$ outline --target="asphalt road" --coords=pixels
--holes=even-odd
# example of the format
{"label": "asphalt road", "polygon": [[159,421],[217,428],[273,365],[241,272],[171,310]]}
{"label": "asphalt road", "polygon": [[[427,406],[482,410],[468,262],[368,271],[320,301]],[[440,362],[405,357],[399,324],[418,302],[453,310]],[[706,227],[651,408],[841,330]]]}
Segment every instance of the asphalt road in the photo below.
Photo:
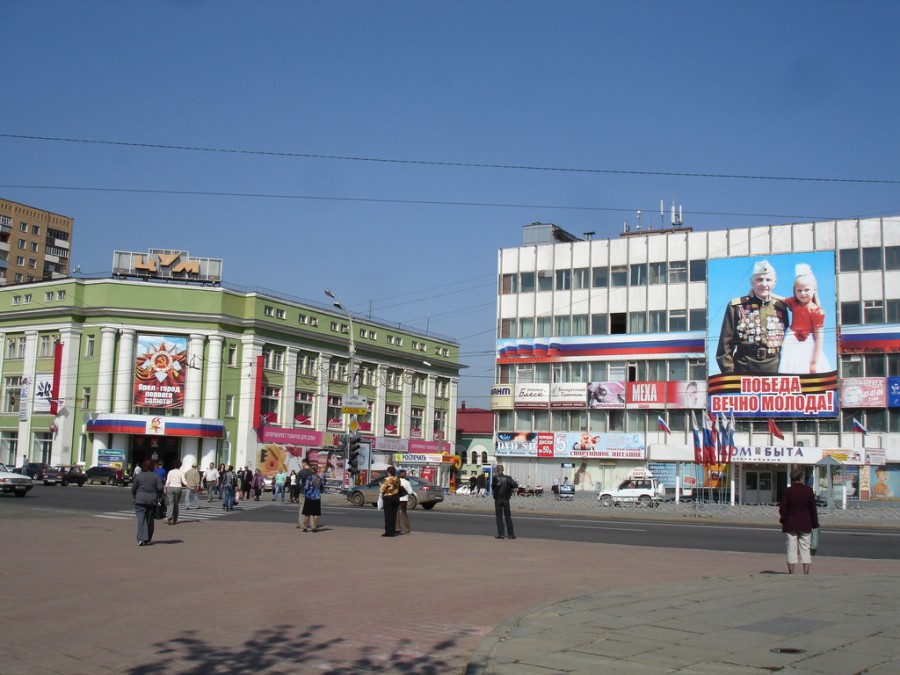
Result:
{"label": "asphalt road", "polygon": [[[575,516],[568,513],[525,513],[514,508],[515,533],[521,538],[544,540],[551,546],[557,546],[564,557],[566,542],[597,543],[717,551],[771,553],[783,551],[783,537],[774,518],[772,524],[739,524],[720,522],[679,522],[641,518],[632,514],[627,518],[616,517],[616,509],[598,509],[595,515]],[[0,518],[38,519],[92,513],[98,517],[127,517],[131,509],[130,489],[110,486],[47,486],[37,485],[23,500],[7,494],[0,496]],[[820,555],[866,559],[900,559],[900,527],[823,527]],[[413,530],[454,536],[494,534],[495,522],[491,500],[480,500],[476,508],[454,509],[445,503],[428,512],[418,508],[410,512]],[[204,515],[246,522],[297,523],[299,505],[271,501],[271,495],[264,495],[261,503],[250,502],[246,510],[240,507],[233,513],[224,514],[216,503],[202,503]],[[381,529],[384,516],[373,507],[353,507],[340,495],[325,495],[321,526]],[[555,504],[548,499],[545,506],[551,511]]]}

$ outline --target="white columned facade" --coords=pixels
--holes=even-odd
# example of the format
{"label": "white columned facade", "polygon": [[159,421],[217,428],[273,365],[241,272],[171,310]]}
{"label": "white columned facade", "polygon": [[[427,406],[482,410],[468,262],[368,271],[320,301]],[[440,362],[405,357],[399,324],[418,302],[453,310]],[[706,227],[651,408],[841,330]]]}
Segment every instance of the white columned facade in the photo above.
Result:
{"label": "white columned facade", "polygon": [[410,438],[411,419],[412,397],[413,389],[416,376],[415,370],[405,369],[402,374],[402,399],[399,414],[399,434],[400,438]]}
{"label": "white columned facade", "polygon": [[434,440],[434,419],[436,396],[436,376],[432,374],[427,375],[426,396],[426,405],[423,435],[424,439],[430,441]]}
{"label": "white columned facade", "polygon": [[[206,379],[203,406],[203,418],[220,419],[220,401],[222,370],[222,363],[224,339],[221,335],[210,335],[208,356],[204,364],[204,371]],[[201,457],[197,467],[204,470],[211,462],[215,463],[217,458],[218,439],[204,437],[201,441]]]}
{"label": "white columned facade", "polygon": [[[110,327],[102,327],[101,332],[100,361],[97,379],[97,390],[93,407],[95,412],[106,413],[111,411],[113,376],[115,361],[115,346],[117,329]],[[87,462],[89,466],[96,464],[100,452],[108,448],[109,435],[102,433],[93,434],[91,457]]]}
{"label": "white columned facade", "polygon": [[[204,335],[191,333],[189,339],[185,378],[184,405],[183,413],[185,417],[199,418],[201,410],[203,368],[204,358]],[[184,464],[197,464],[200,444],[198,438],[183,438],[181,442],[181,457]]]}
{"label": "white columned facade", "polygon": [[[58,405],[55,423],[59,429],[54,444],[59,440],[61,444],[73,439],[80,442],[80,434],[75,434],[75,430],[84,428],[84,423],[82,419],[83,410],[78,406],[76,389],[80,349],[81,327],[70,326],[61,329],[59,339],[63,346],[62,356],[60,367],[59,390],[57,394],[61,400]],[[61,456],[64,463],[69,463],[69,458],[73,456],[71,446],[61,445]],[[77,459],[71,462],[76,463]]]}
{"label": "white columned facade", "polygon": [[25,330],[25,347],[23,355],[23,383],[27,382],[26,396],[20,396],[18,433],[19,445],[22,452],[27,455],[28,461],[34,461],[38,462],[45,461],[42,457],[36,456],[31,431],[31,423],[35,385],[35,366],[37,331],[33,330]]}
{"label": "white columned facade", "polygon": [[[111,406],[112,412],[126,414],[133,412],[131,405],[133,395],[135,354],[135,338],[136,334],[133,329],[124,328],[119,331],[118,352],[115,371],[114,394]],[[128,457],[129,443],[130,436],[126,434],[111,434],[110,447],[125,450],[125,456]]]}
{"label": "white columned facade", "polygon": [[446,422],[446,429],[445,440],[451,443],[450,453],[455,455],[455,444],[457,424],[457,403],[459,378],[450,378],[448,392],[448,406]]}
{"label": "white columned facade", "polygon": [[261,355],[264,341],[245,336],[242,340],[242,359],[238,422],[236,436],[230,457],[224,460],[227,464],[234,462],[234,466],[242,466],[246,464],[256,465],[257,442],[256,429],[258,421],[253,419],[256,393],[257,370],[256,365],[257,357]]}
{"label": "white columned facade", "polygon": [[281,426],[291,429],[294,425],[294,408],[296,392],[298,349],[295,347],[287,347],[284,366],[284,382],[281,394],[281,407],[279,418]]}
{"label": "white columned facade", "polygon": [[318,370],[316,403],[314,415],[315,423],[315,428],[327,431],[327,416],[329,389],[329,372],[331,359],[331,355],[325,354],[320,354],[320,366]]}

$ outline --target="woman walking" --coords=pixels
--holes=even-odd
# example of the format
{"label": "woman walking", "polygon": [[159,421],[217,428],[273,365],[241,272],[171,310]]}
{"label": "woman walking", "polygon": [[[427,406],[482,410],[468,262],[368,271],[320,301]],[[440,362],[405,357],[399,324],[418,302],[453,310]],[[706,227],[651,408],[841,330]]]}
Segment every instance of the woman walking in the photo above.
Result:
{"label": "woman walking", "polygon": [[388,476],[382,482],[380,488],[380,492],[382,496],[385,526],[384,537],[392,537],[397,535],[396,524],[400,497],[399,493],[400,487],[400,480],[396,477],[396,468],[390,465],[387,469]]}
{"label": "woman walking", "polygon": [[161,476],[154,471],[155,463],[151,460],[145,460],[142,465],[142,470],[135,477],[131,488],[137,522],[137,534],[138,546],[146,546],[150,544],[154,533],[155,514],[157,502],[162,497],[164,486]]}
{"label": "woman walking", "polygon": [[323,486],[323,480],[318,474],[318,465],[313,465],[310,469],[310,474],[304,482],[303,489],[304,499],[301,512],[303,516],[303,532],[307,532],[309,528],[311,519],[312,528],[312,532],[318,532],[318,520],[321,513],[321,493]]}
{"label": "woman walking", "polygon": [[259,469],[257,469],[253,477],[252,482],[252,486],[254,494],[254,501],[259,501],[262,492],[265,486],[265,479],[262,475]]}
{"label": "woman walking", "polygon": [[805,472],[803,468],[793,468],[790,474],[792,482],[783,495],[779,507],[782,532],[786,534],[787,566],[790,574],[794,573],[798,561],[803,565],[803,574],[809,574],[811,561],[811,545],[812,530],[819,527],[815,496],[812,489],[803,482]]}

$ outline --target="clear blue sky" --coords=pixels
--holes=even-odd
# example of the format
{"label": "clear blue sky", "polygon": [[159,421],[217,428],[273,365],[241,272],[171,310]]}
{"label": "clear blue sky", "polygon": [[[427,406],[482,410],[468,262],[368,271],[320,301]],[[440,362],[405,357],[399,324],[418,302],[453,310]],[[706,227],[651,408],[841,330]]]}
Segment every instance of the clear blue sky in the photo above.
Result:
{"label": "clear blue sky", "polygon": [[[2,99],[0,122],[0,196],[76,218],[73,263],[86,273],[109,272],[113,249],[187,248],[193,255],[224,258],[225,281],[324,302],[323,288],[331,288],[352,311],[457,338],[466,364],[459,395],[471,407],[487,407],[493,371],[497,249],[521,245],[523,224],[550,221],[576,234],[616,235],[639,208],[657,224],[660,199],[684,205],[684,224],[701,229],[900,213],[900,77],[900,2],[518,1],[182,1],[0,0]],[[715,178],[672,173],[889,181],[885,183]],[[248,151],[239,153],[139,147],[135,144]],[[77,139],[92,143],[28,139],[23,136]]]}

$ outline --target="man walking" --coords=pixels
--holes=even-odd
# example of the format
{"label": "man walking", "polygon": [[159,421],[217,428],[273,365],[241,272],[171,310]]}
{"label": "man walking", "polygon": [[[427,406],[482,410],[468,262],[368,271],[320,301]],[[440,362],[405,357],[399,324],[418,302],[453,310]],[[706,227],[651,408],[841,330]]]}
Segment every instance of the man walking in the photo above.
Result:
{"label": "man walking", "polygon": [[192,508],[199,508],[199,502],[200,500],[199,493],[201,482],[201,477],[196,464],[192,464],[190,469],[186,471],[184,476],[185,492],[185,509],[188,510]]}
{"label": "man walking", "polygon": [[208,497],[207,501],[212,503],[219,477],[219,473],[213,462],[210,462],[209,467],[204,473],[203,477],[206,485],[207,497]]}
{"label": "man walking", "polygon": [[[495,474],[491,482],[491,489],[495,503],[495,511],[498,535],[494,538],[501,539],[516,539],[511,517],[510,500],[518,486],[515,480],[504,474],[504,465],[497,465]],[[506,535],[504,538],[504,522]]]}
{"label": "man walking", "polygon": [[169,471],[165,480],[164,492],[166,499],[168,508],[167,513],[167,524],[172,525],[177,523],[179,512],[179,506],[184,485],[184,473],[181,468],[175,467]]}
{"label": "man walking", "polygon": [[[312,475],[313,472],[307,458],[303,458],[301,461],[301,470],[297,475],[297,482],[301,487],[301,492],[303,491],[307,478]],[[301,506],[299,512],[297,529],[301,528],[303,524],[303,514],[302,501]]]}

